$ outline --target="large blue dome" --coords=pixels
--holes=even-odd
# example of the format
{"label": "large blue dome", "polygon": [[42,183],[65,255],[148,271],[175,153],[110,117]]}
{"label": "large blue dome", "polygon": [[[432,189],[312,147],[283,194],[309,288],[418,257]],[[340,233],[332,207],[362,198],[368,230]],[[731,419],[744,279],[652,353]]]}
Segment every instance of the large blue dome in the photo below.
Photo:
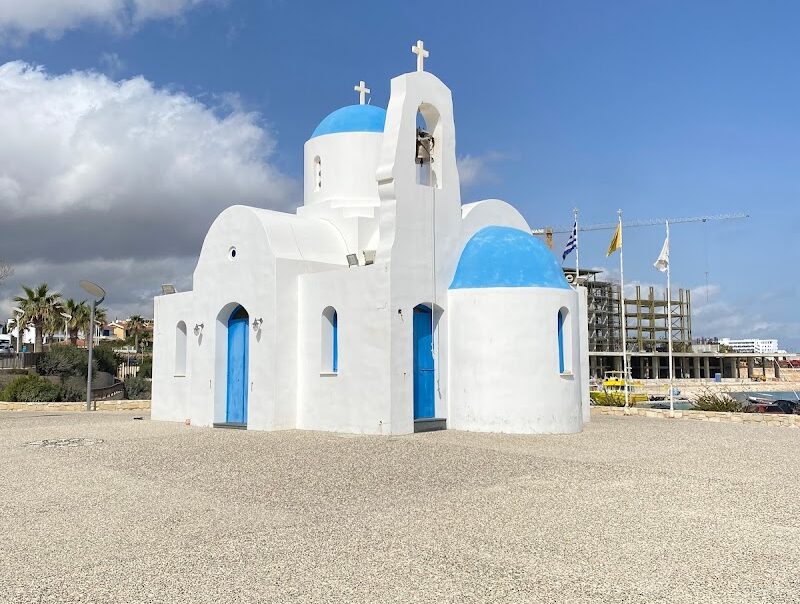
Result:
{"label": "large blue dome", "polygon": [[314,131],[311,138],[327,134],[347,132],[383,132],[386,118],[386,110],[377,106],[361,104],[343,107],[333,112],[323,119]]}
{"label": "large blue dome", "polygon": [[528,232],[509,227],[499,226],[489,226],[478,231],[467,243],[462,252],[450,289],[517,287],[538,287],[570,289],[562,270],[554,256],[543,242]]}

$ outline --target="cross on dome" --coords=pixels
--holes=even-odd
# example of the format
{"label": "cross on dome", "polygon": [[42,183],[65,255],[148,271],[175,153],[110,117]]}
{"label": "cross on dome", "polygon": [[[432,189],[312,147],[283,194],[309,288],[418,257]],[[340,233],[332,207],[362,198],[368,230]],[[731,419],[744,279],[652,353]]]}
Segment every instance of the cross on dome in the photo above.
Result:
{"label": "cross on dome", "polygon": [[429,51],[424,48],[424,44],[422,40],[418,40],[415,46],[411,46],[411,50],[417,57],[417,71],[420,72],[424,71],[424,59],[429,57]]}
{"label": "cross on dome", "polygon": [[366,87],[365,83],[362,79],[359,84],[360,85],[354,86],[354,91],[359,92],[360,104],[365,105],[366,95],[372,91]]}

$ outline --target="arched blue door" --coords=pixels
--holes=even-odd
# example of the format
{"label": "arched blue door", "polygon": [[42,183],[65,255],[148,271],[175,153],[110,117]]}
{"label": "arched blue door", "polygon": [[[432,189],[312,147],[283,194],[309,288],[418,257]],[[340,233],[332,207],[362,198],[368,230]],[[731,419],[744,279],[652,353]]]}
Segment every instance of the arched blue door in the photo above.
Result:
{"label": "arched blue door", "polygon": [[431,309],[420,304],[413,310],[413,341],[414,351],[413,358],[414,380],[414,419],[433,418],[435,414],[434,393],[434,374],[433,341],[432,336],[433,330]]}
{"label": "arched blue door", "polygon": [[248,369],[248,337],[249,315],[243,307],[239,306],[234,311],[228,321],[227,388],[226,423],[247,424]]}

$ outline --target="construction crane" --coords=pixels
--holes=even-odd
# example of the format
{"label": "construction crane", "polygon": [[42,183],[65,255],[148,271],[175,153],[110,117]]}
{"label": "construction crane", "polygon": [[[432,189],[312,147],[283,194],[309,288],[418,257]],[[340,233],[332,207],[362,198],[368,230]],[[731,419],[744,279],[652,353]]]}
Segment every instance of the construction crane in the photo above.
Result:
{"label": "construction crane", "polygon": [[[666,219],[668,218],[628,221],[623,221],[623,228],[654,226],[664,225],[668,219],[670,225],[684,223],[717,221],[724,220],[745,219],[750,217],[749,214],[739,213],[726,214],[681,218]],[[548,236],[548,245],[552,244],[552,234],[559,233],[571,233],[574,227],[570,226],[568,227],[549,227],[532,229],[532,234],[537,235],[544,235]],[[612,230],[617,228],[618,222],[613,223],[586,225],[579,225],[578,230],[584,231]]]}
{"label": "construction crane", "polygon": [[[733,220],[750,218],[749,214],[741,213],[724,214],[670,219],[665,218],[629,221],[622,221],[623,228],[658,226],[664,225],[668,220],[671,225],[685,223],[699,222],[706,223],[712,221]],[[567,227],[549,227],[532,229],[532,234],[545,236],[546,243],[551,250],[553,246],[553,233],[572,233],[574,226]],[[578,231],[589,231],[612,230],[617,228],[618,222],[580,226],[578,226]],[[708,302],[708,284],[709,280],[708,261],[708,251],[706,247],[706,265],[705,269],[706,297]]]}

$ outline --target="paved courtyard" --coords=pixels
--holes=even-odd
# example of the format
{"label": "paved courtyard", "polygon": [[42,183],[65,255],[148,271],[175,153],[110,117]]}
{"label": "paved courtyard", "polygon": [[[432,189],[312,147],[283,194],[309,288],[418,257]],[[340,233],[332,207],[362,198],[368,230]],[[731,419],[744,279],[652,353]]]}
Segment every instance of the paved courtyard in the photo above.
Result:
{"label": "paved courtyard", "polygon": [[[596,418],[581,435],[530,437],[443,432],[388,438],[297,432],[266,433],[188,428],[182,425],[134,420],[135,413],[27,414],[3,411],[0,416],[0,602],[186,603],[281,602],[686,602],[800,602],[800,429],[611,417]],[[93,438],[84,445],[42,446],[45,439]]]}

